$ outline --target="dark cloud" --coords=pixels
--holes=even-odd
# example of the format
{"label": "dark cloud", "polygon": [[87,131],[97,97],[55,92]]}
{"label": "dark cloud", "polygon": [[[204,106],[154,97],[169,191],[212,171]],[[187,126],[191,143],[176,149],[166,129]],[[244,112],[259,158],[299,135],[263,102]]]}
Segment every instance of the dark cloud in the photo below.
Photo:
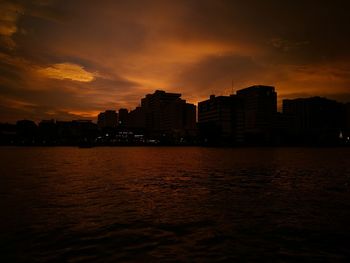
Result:
{"label": "dark cloud", "polygon": [[[144,94],[159,88],[183,93],[186,100],[196,102],[212,93],[227,94],[231,92],[231,83],[233,79],[235,89],[257,83],[275,85],[282,98],[295,94],[323,95],[346,100],[350,82],[349,61],[350,29],[349,2],[340,0],[328,1],[307,0],[303,1],[251,0],[190,0],[168,1],[161,0],[145,1],[136,0],[122,1],[107,0],[103,1],[82,0],[70,1],[40,0],[18,1],[0,1],[0,97],[3,109],[1,118],[5,120],[27,116],[36,119],[53,116],[62,118],[93,115],[95,111],[122,106],[133,108]],[[40,74],[40,69],[54,69],[59,67],[60,79],[53,79],[51,74]]]}
{"label": "dark cloud", "polygon": [[[179,74],[177,83],[181,87],[192,87],[191,92],[187,94],[189,95],[195,90],[195,96],[208,96],[208,86],[211,93],[228,93],[232,92],[232,81],[234,86],[233,88],[242,87],[246,85],[253,84],[254,79],[262,78],[265,71],[264,65],[260,65],[250,57],[226,54],[225,55],[215,56],[209,56],[188,67],[184,71]],[[187,93],[186,90],[183,91]]]}

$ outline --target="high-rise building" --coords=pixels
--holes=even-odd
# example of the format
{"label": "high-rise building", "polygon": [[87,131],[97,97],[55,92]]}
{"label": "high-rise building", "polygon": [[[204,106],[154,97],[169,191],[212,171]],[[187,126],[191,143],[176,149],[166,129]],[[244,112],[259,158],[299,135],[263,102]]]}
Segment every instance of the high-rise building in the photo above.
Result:
{"label": "high-rise building", "polygon": [[38,127],[40,139],[42,144],[51,144],[55,143],[55,139],[57,138],[57,128],[55,120],[51,119],[52,120],[43,120],[39,122]]}
{"label": "high-rise building", "polygon": [[157,89],[153,94],[149,94],[141,100],[141,107],[145,115],[145,122],[147,131],[151,137],[174,136],[185,136],[195,130],[195,124],[196,108],[193,104],[189,104],[184,100],[180,98],[182,94],[174,93],[168,93]]}
{"label": "high-rise building", "polygon": [[350,103],[346,103],[345,106],[345,126],[346,140],[347,140],[349,144],[350,142]]}
{"label": "high-rise building", "polygon": [[15,143],[16,139],[16,125],[12,124],[4,123],[0,123],[0,145],[10,145]]}
{"label": "high-rise building", "polygon": [[221,141],[231,141],[235,140],[235,136],[236,132],[235,127],[235,119],[236,100],[235,96],[219,96],[211,95],[209,99],[198,103],[198,126],[201,139],[205,141],[205,142],[214,143]]}
{"label": "high-rise building", "polygon": [[128,127],[132,129],[140,129],[144,130],[146,127],[146,119],[145,110],[141,107],[136,107],[135,109],[130,111],[128,117],[127,124],[128,122]]}
{"label": "high-rise building", "polygon": [[34,144],[37,137],[38,129],[38,127],[34,121],[28,120],[20,120],[16,122],[16,129],[17,137],[19,141],[20,144],[25,145],[29,145]]}
{"label": "high-rise building", "polygon": [[228,142],[237,144],[248,143],[271,143],[275,124],[277,116],[277,96],[274,87],[258,85],[237,91],[237,95],[223,96],[219,96],[211,95],[209,100],[203,101],[198,104],[198,125],[202,139],[213,142]]}
{"label": "high-rise building", "polygon": [[191,136],[195,136],[196,134],[196,107],[194,104],[186,103],[185,102],[183,111],[184,111],[183,121],[184,129],[186,130],[187,134]]}
{"label": "high-rise building", "polygon": [[291,139],[296,142],[307,143],[313,143],[317,144],[322,143],[335,143],[344,132],[345,128],[345,113],[343,104],[329,99],[318,97],[313,97],[309,98],[289,99],[283,100],[283,114],[290,117],[290,121],[288,129]]}
{"label": "high-rise building", "polygon": [[270,86],[256,85],[237,91],[237,98],[240,104],[237,110],[237,137],[242,138],[244,143],[270,143],[274,140],[273,135],[274,124],[277,112],[277,94],[275,91],[274,87]]}
{"label": "high-rise building", "polygon": [[119,112],[119,117],[118,126],[122,127],[126,127],[128,125],[127,120],[128,122],[128,115],[129,113],[127,109],[125,108],[121,108],[120,110],[119,108],[118,114]]}
{"label": "high-rise building", "polygon": [[86,141],[93,142],[97,136],[98,132],[98,126],[90,120],[81,119],[83,120],[61,121],[56,121],[57,133],[58,143],[68,145],[74,145],[82,141]]}
{"label": "high-rise building", "polygon": [[118,113],[114,110],[106,110],[105,112],[101,112],[98,116],[98,120],[97,123],[100,129],[101,128],[113,128],[117,127],[118,121]]}

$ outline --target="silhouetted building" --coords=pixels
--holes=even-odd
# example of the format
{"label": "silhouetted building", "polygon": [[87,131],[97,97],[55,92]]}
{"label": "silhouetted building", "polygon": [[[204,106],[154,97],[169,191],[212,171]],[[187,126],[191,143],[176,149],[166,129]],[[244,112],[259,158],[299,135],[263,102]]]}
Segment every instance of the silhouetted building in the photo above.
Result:
{"label": "silhouetted building", "polygon": [[[201,143],[228,145],[280,145],[284,144],[295,145],[301,144],[320,145],[350,145],[350,103],[343,104],[333,100],[317,97],[283,100],[283,113],[277,112],[277,96],[274,87],[258,85],[239,90],[235,94],[228,96],[219,96],[211,95],[209,99],[198,103],[198,123],[196,127],[196,106],[181,99],[181,94],[157,90],[152,94],[147,94],[141,101],[141,105],[130,112],[126,109],[120,109],[118,113],[113,110],[107,110],[98,114],[98,126],[90,120],[59,121],[51,120],[42,120],[37,126],[35,122],[28,120],[19,120],[16,125],[6,124],[0,124],[0,145],[77,145],[84,147],[95,145],[113,145],[188,144]],[[197,137],[197,126],[200,130]]]}
{"label": "silhouetted building", "polygon": [[169,137],[180,139],[185,136],[193,136],[195,131],[196,126],[195,122],[196,118],[196,109],[195,105],[186,103],[186,101],[180,98],[182,94],[174,93],[168,93],[164,91],[157,90],[155,93],[146,95],[146,97],[141,100],[141,107],[144,112],[145,116],[146,129],[149,136],[158,138]]}
{"label": "silhouetted building", "polygon": [[289,143],[289,130],[290,124],[292,120],[291,116],[283,114],[284,113],[277,112],[273,121],[272,126],[273,127],[272,132],[272,139],[270,143],[270,144],[277,145],[285,145]]}
{"label": "silhouetted building", "polygon": [[198,123],[199,133],[202,141],[209,143],[228,142],[232,142],[235,140],[236,130],[236,119],[235,121],[237,101],[235,96],[219,96],[211,95],[209,99],[198,103]]}
{"label": "silhouetted building", "polygon": [[277,113],[277,95],[273,87],[260,85],[250,87],[237,91],[237,95],[223,96],[219,96],[211,95],[209,100],[198,103],[198,125],[202,139],[209,142],[214,142],[241,144],[265,144],[272,143],[276,125],[279,121]]}
{"label": "silhouetted building", "polygon": [[187,103],[183,104],[185,105],[183,120],[184,128],[186,132],[189,136],[193,136],[197,135],[196,130],[196,106],[193,104]]}
{"label": "silhouetted building", "polygon": [[0,145],[12,145],[16,143],[17,134],[16,130],[16,126],[12,124],[4,123],[0,123]]}
{"label": "silhouetted building", "polygon": [[98,126],[90,120],[74,120],[72,121],[57,121],[56,124],[57,128],[57,132],[58,144],[65,145],[76,145],[82,142],[94,142],[98,135]]}
{"label": "silhouetted building", "polygon": [[256,85],[237,91],[237,98],[240,104],[237,110],[237,137],[241,142],[251,144],[268,144],[273,142],[273,132],[277,111],[277,95],[273,86]]}
{"label": "silhouetted building", "polygon": [[116,128],[118,124],[118,112],[117,114],[115,110],[106,110],[105,112],[101,112],[98,116],[98,122],[97,120],[98,127],[102,129],[107,128]]}
{"label": "silhouetted building", "polygon": [[346,143],[350,144],[350,103],[346,103],[345,106],[345,137],[344,135],[346,142]]}
{"label": "silhouetted building", "polygon": [[21,120],[16,122],[16,130],[17,134],[18,144],[23,145],[31,145],[36,144],[36,142],[38,134],[38,127],[35,123],[34,121],[28,120]]}
{"label": "silhouetted building", "polygon": [[293,143],[320,144],[332,144],[337,143],[344,132],[345,128],[345,114],[343,105],[333,100],[319,97],[314,97],[310,98],[304,98],[283,100],[283,114],[290,117],[289,127],[288,128],[290,140]]}
{"label": "silhouetted building", "polygon": [[57,143],[57,126],[55,120],[43,120],[38,124],[39,132],[40,144],[47,145],[53,145]]}
{"label": "silhouetted building", "polygon": [[98,130],[96,124],[95,124],[90,120],[73,120],[72,122],[72,126],[77,134],[77,136],[92,139],[97,135]]}
{"label": "silhouetted building", "polygon": [[118,125],[121,127],[125,127],[129,124],[127,123],[128,121],[128,115],[129,113],[127,109],[123,108],[122,108],[120,109],[119,110],[119,120]]}
{"label": "silhouetted building", "polygon": [[140,129],[144,130],[146,127],[146,117],[145,110],[141,107],[136,107],[135,109],[130,111],[128,117],[128,127],[132,129]]}

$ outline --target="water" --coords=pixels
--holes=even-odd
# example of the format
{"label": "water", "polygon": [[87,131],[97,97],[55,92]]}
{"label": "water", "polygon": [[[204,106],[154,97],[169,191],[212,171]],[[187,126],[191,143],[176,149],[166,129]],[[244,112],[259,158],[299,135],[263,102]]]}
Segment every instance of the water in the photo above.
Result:
{"label": "water", "polygon": [[76,148],[4,148],[0,149],[0,210],[0,262],[155,262],[165,261],[206,262],[258,261],[281,262],[311,261],[334,262],[345,262],[350,260],[350,149],[266,148],[228,149],[191,147],[185,148],[174,148],[131,147],[82,149]]}

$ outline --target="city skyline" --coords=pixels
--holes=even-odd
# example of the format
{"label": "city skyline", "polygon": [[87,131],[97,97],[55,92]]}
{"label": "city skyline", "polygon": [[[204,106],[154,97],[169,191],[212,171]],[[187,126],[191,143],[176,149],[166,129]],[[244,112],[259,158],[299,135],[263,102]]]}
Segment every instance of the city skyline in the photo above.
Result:
{"label": "city skyline", "polygon": [[196,105],[211,94],[227,95],[251,85],[260,84],[275,86],[279,94],[279,109],[282,99],[319,96],[343,102],[350,101],[349,26],[349,18],[346,11],[349,4],[342,1],[329,2],[325,1],[297,3],[293,1],[280,2],[272,0],[267,2],[255,1],[131,1],[127,3],[111,1],[95,2],[77,1],[65,3],[50,0],[20,1],[0,1],[0,122],[13,122],[19,119],[60,119],[65,120],[87,118],[95,118],[102,110],[123,108],[134,109],[138,104],[140,97],[157,89],[181,93],[188,102]]}
{"label": "city skyline", "polygon": [[[13,120],[8,122],[0,120],[0,123],[8,123],[13,124],[21,120],[29,120],[38,123],[41,121],[77,121],[81,120],[83,121],[88,120],[98,124],[100,115],[109,112],[116,112],[119,116],[121,110],[123,111],[125,110],[127,114],[137,111],[141,106],[143,98],[144,99],[148,96],[152,95],[152,91],[148,94],[141,95],[138,99],[140,100],[134,105],[129,105],[131,106],[127,108],[121,107],[102,108],[102,110],[95,115],[87,117],[85,116],[80,116],[80,118],[63,118],[33,119],[22,117]],[[348,101],[345,100],[341,101],[327,97],[317,95],[305,97],[289,97],[285,99],[280,98],[278,91],[274,86],[267,86],[274,89],[276,93],[277,107],[277,113],[282,113],[283,109],[284,101],[297,100],[305,100],[317,98],[324,99],[332,101],[346,105],[350,105],[350,100]],[[198,101],[197,103],[192,103],[185,99],[182,100],[189,103],[186,104],[194,105],[196,109],[196,122],[198,122],[198,111],[197,107],[202,103],[212,98],[225,97],[231,97],[237,95],[234,93],[254,87],[263,87],[267,85],[258,84],[260,85],[254,85],[237,90],[232,93],[226,94],[207,94],[207,97],[204,97],[202,101]],[[153,91],[153,93],[161,92],[166,93],[169,91],[158,89]],[[182,96],[182,94],[174,91],[176,95]],[[118,104],[118,102],[115,103]]]}
{"label": "city skyline", "polygon": [[209,145],[226,146],[263,145],[277,146],[286,145],[290,146],[301,145],[348,145],[350,141],[350,102],[342,103],[322,97],[296,98],[283,100],[283,112],[277,112],[277,93],[274,86],[256,85],[239,90],[228,96],[220,96],[210,95],[208,99],[199,102],[197,106],[188,102],[182,98],[180,93],[174,93],[158,90],[151,94],[146,94],[141,100],[140,106],[132,110],[121,108],[117,111],[108,109],[98,114],[97,123],[90,120],[79,119],[67,121],[50,119],[41,121],[37,124],[31,120],[19,120],[14,124],[0,123],[0,145],[24,145],[28,146],[39,145],[53,146],[64,145],[79,145],[89,147],[95,146],[144,145]]}

